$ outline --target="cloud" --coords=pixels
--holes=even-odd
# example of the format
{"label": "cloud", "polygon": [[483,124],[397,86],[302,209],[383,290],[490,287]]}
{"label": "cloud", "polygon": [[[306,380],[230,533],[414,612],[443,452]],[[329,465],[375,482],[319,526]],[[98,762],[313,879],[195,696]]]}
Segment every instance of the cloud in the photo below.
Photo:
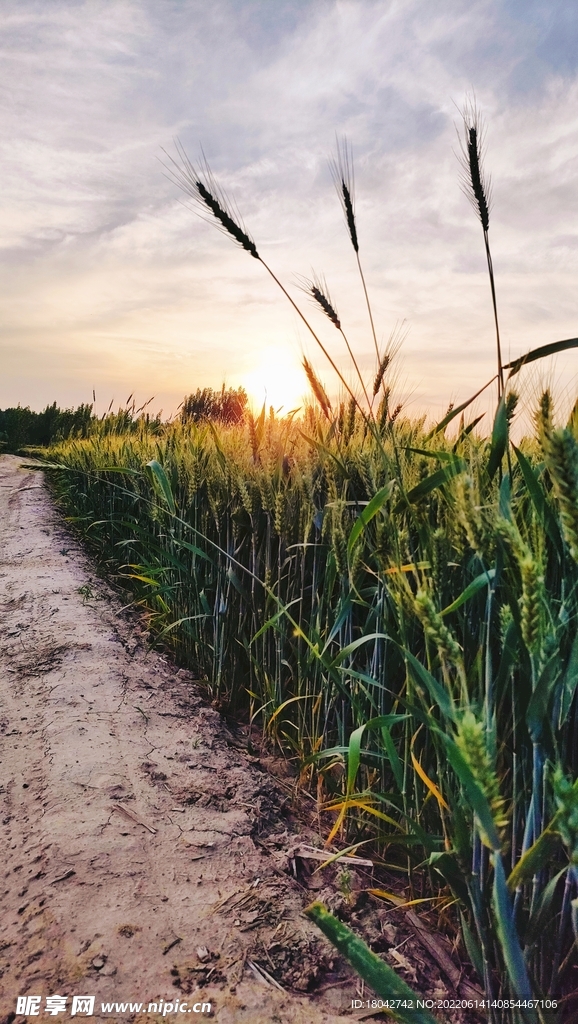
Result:
{"label": "cloud", "polygon": [[[495,184],[491,232],[505,347],[514,356],[531,346],[575,334],[575,280],[578,258],[578,234],[569,215],[578,201],[575,165],[578,142],[575,24],[564,3],[446,0],[432,7],[417,0],[275,0],[219,0],[209,5],[196,0],[118,0],[113,5],[103,0],[7,0],[1,33],[2,143],[0,342],[4,352],[0,404],[86,401],[93,388],[149,397],[153,381],[165,409],[175,408],[185,391],[250,375],[268,350],[308,351],[329,383],[331,379],[301,324],[258,264],[182,205],[159,160],[177,135],[195,160],[203,147],[223,187],[233,195],[264,256],[291,288],[294,272],[324,272],[361,361],[371,373],[372,345],[354,258],[326,164],[337,134],[346,133],[354,147],[361,253],[382,339],[401,321],[409,322],[403,369],[416,406],[443,407],[451,397],[466,397],[494,372],[494,341],[480,227],[458,187],[456,107],[473,88],[488,122],[487,162]],[[309,310],[330,349],[341,358],[337,337]]]}

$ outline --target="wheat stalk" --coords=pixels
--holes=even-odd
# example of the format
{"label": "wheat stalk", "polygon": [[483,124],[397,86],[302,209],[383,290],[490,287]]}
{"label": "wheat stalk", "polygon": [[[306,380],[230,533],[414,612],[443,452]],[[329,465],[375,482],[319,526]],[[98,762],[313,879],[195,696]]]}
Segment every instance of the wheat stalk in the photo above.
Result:
{"label": "wheat stalk", "polygon": [[501,399],[504,389],[504,378],[494,273],[489,240],[489,232],[491,201],[491,181],[485,174],[483,158],[484,154],[484,126],[474,98],[466,100],[462,109],[463,137],[459,136],[462,159],[462,175],[461,182],[462,190],[474,208],[482,226],[491,292],[496,337],[498,372],[498,398]]}
{"label": "wheat stalk", "polygon": [[329,165],[338,196],[343,209],[350,239],[355,253],[367,307],[378,364],[380,360],[380,355],[372,311],[360,258],[355,209],[354,171],[352,151],[345,138],[336,140],[336,157],[331,158]]}

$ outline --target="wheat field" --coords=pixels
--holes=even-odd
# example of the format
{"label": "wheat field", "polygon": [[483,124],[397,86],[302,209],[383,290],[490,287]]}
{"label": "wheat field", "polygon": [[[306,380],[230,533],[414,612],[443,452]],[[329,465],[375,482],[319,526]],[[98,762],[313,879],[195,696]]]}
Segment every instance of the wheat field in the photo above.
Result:
{"label": "wheat field", "polygon": [[[342,382],[342,400],[332,401],[311,362],[304,360],[312,401],[301,413],[287,417],[238,410],[229,420],[201,413],[192,398],[179,422],[163,424],[142,414],[106,416],[84,434],[53,444],[47,455],[60,504],[106,567],[146,610],[153,636],[201,675],[212,701],[230,716],[250,721],[294,763],[299,779],[331,822],[324,839],[344,850],[362,849],[408,885],[413,898],[435,900],[445,928],[452,930],[491,1004],[484,1010],[491,1021],[553,1019],[544,1003],[573,993],[578,929],[578,776],[576,688],[578,672],[578,406],[560,423],[549,390],[533,408],[523,408],[515,388],[524,365],[578,345],[577,338],[546,345],[504,366],[489,236],[491,202],[482,160],[480,120],[474,106],[465,105],[463,155],[464,185],[482,227],[496,339],[497,371],[490,384],[498,387],[492,434],[483,436],[469,400],[430,427],[393,402],[391,380],[397,338],[380,351],[360,257],[350,152],[343,142],[332,169],[362,285],[376,360],[371,381],[364,379],[323,278],[302,279],[302,287],[345,340],[356,386],[351,384],[304,313],[262,257],[206,166],[198,172],[181,149],[169,165],[176,181],[278,284]],[[511,424],[525,414],[535,427],[514,445]],[[311,913],[335,943],[345,941],[317,907]],[[366,975],[376,989],[391,990],[391,976],[379,982],[368,959]]]}

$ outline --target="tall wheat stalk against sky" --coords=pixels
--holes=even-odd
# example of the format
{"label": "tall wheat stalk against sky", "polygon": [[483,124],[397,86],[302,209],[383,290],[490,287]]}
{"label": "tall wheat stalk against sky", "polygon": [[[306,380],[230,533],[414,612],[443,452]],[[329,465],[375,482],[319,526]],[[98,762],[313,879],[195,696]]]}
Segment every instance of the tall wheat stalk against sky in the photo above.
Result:
{"label": "tall wheat stalk against sky", "polygon": [[498,400],[501,400],[504,390],[504,377],[494,272],[489,239],[491,200],[491,181],[485,172],[483,160],[484,156],[484,126],[474,98],[466,101],[462,110],[463,126],[463,134],[460,138],[462,171],[462,188],[480,220],[483,232],[484,244],[489,276],[496,338],[498,387]]}

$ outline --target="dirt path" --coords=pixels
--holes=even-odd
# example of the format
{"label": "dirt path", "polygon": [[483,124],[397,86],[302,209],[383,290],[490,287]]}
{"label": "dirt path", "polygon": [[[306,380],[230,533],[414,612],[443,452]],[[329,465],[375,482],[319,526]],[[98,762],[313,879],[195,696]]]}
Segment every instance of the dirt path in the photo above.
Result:
{"label": "dirt path", "polygon": [[[188,675],[148,649],[135,624],[119,614],[119,602],[92,574],[89,562],[60,522],[38,472],[21,468],[21,460],[6,455],[0,459],[0,741],[2,752],[2,924],[0,943],[0,1019],[13,1020],[16,995],[42,995],[42,1019],[69,1019],[72,995],[96,995],[95,1016],[103,1016],[101,1002],[198,1001],[209,1001],[218,1024],[335,1024],[352,1018],[341,1013],[353,989],[331,984],[316,999],[294,993],[311,983],[329,949],[301,914],[303,895],[253,840],[279,796],[269,776],[233,745],[217,714],[201,700]],[[47,1018],[43,998],[57,994],[68,996],[66,1012]],[[284,981],[285,992],[255,977],[250,960]],[[128,1011],[107,1015],[118,1020],[147,1018]]]}

